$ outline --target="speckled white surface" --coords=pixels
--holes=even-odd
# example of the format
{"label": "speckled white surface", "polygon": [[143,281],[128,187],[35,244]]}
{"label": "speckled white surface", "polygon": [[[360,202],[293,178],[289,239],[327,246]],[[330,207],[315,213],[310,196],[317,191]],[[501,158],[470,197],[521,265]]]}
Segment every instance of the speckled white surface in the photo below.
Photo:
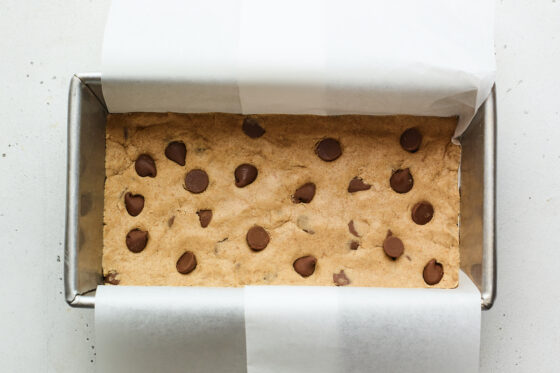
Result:
{"label": "speckled white surface", "polygon": [[[0,5],[0,85],[0,259],[3,267],[0,288],[0,360],[4,371],[91,372],[95,365],[95,344],[93,338],[93,311],[70,309],[63,300],[62,270],[65,194],[67,91],[70,75],[76,72],[99,71],[102,36],[109,0],[85,1],[29,1],[1,0]],[[552,372],[560,369],[557,357],[560,347],[560,270],[560,240],[557,231],[560,226],[560,147],[557,142],[560,136],[560,0],[497,0],[496,5],[496,51],[498,67],[498,262],[499,266],[498,297],[493,309],[482,314],[481,372]]]}

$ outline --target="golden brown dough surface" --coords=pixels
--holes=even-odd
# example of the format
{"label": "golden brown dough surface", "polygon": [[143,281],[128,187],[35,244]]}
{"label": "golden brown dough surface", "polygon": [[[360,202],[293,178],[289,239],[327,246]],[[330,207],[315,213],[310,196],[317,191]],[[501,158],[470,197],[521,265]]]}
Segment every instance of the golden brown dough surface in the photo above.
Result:
{"label": "golden brown dough surface", "polygon": [[[104,274],[116,271],[121,285],[185,285],[206,286],[281,285],[333,285],[333,274],[343,270],[351,282],[350,286],[426,287],[422,274],[424,266],[432,258],[443,264],[444,277],[435,287],[452,288],[457,285],[459,264],[458,233],[459,194],[457,184],[460,148],[450,143],[456,123],[456,118],[397,116],[382,117],[364,116],[322,117],[318,116],[254,115],[266,132],[261,138],[251,139],[241,129],[244,116],[229,114],[173,114],[133,113],[109,115],[107,126],[103,264]],[[322,161],[314,152],[316,143],[326,137],[338,139],[342,146],[342,156],[333,162]],[[193,194],[184,189],[184,179],[187,171],[199,168],[205,170],[209,177],[209,186],[204,193]],[[391,189],[389,182],[393,170],[409,167],[415,183],[409,193],[399,194]],[[260,252],[250,251],[245,238],[247,231],[255,224],[263,227],[270,233],[270,244]],[[415,153],[408,153],[398,144],[401,133],[409,127],[417,127],[423,135],[422,147]],[[135,228],[149,231],[147,247],[140,254],[129,251],[125,243],[126,233]],[[254,164],[258,170],[256,181],[244,188],[235,187],[234,170],[242,163]],[[415,203],[424,200],[431,202],[435,211],[433,218],[427,225],[416,225],[411,218],[411,210]],[[389,229],[404,242],[404,254],[395,261],[383,252],[382,245]],[[154,178],[137,176],[134,165],[136,158],[145,152],[155,160],[158,175]],[[164,150],[170,141],[183,141],[187,147],[186,166],[181,166],[165,157]],[[319,260],[312,276],[304,278],[294,271],[293,262],[304,255],[313,255]],[[297,188],[308,181],[316,184],[316,193],[310,204],[294,204],[290,198]],[[125,208],[123,195],[127,192],[144,195],[145,207],[137,217],[130,216]],[[198,264],[195,270],[186,275],[178,273],[175,262],[186,251],[193,251]],[[350,180],[356,175],[372,185],[371,189],[351,194],[347,191]],[[213,216],[208,228],[202,228],[196,212],[203,209],[213,210]],[[349,232],[348,224],[351,219],[361,237],[357,238]],[[360,241],[358,250],[349,249],[352,239]]]}

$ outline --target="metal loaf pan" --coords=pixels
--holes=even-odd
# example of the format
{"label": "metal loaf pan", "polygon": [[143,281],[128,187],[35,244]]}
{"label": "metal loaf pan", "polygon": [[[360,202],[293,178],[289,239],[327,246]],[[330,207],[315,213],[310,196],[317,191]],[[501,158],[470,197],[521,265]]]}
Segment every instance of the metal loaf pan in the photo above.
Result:
{"label": "metal loaf pan", "polygon": [[[72,77],[69,92],[66,234],[65,247],[65,297],[68,304],[73,307],[93,308],[95,304],[95,292],[98,285],[103,283],[102,268],[104,183],[105,129],[108,111],[102,94],[100,73],[78,74]],[[492,306],[496,293],[495,189],[496,183],[496,112],[495,89],[491,95],[480,108],[468,129],[461,139],[462,151],[460,178],[461,201],[460,206],[460,244],[461,268],[481,290],[481,309],[488,309]]]}

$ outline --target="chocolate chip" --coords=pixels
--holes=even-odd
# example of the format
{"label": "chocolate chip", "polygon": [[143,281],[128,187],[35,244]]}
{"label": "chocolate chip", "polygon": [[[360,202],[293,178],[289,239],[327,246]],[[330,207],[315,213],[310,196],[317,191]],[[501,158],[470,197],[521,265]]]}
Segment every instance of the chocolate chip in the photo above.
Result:
{"label": "chocolate chip", "polygon": [[270,239],[269,235],[265,229],[259,226],[252,226],[249,230],[246,236],[246,240],[248,245],[252,250],[256,251],[260,251],[267,247],[268,243],[269,243]]}
{"label": "chocolate chip", "polygon": [[185,178],[185,185],[187,190],[192,193],[196,194],[204,192],[208,186],[209,182],[208,176],[206,172],[200,169],[195,169],[188,172]]}
{"label": "chocolate chip", "polygon": [[124,140],[127,140],[129,136],[128,129],[127,127],[123,127],[123,134]]}
{"label": "chocolate chip", "polygon": [[143,231],[139,229],[133,229],[127,234],[126,239],[126,245],[131,252],[135,253],[139,253],[144,250],[147,244],[148,238],[148,231]]}
{"label": "chocolate chip", "polygon": [[372,187],[371,186],[370,184],[364,183],[362,179],[358,177],[354,177],[350,182],[348,188],[348,192],[351,193],[355,193],[355,192],[368,190]]}
{"label": "chocolate chip", "polygon": [[303,277],[308,277],[314,273],[317,261],[317,259],[313,256],[304,256],[299,258],[294,261],[293,266],[294,270]]}
{"label": "chocolate chip", "polygon": [[429,202],[424,201],[417,203],[413,206],[411,215],[414,222],[419,225],[424,225],[431,221],[434,213],[433,206]]}
{"label": "chocolate chip", "polygon": [[186,157],[186,147],[184,143],[179,141],[175,141],[168,144],[165,150],[165,154],[168,159],[184,167],[185,163]]}
{"label": "chocolate chip", "polygon": [[332,138],[326,138],[317,143],[315,150],[316,154],[323,160],[329,162],[333,161],[340,157],[342,153],[341,147],[339,142]]}
{"label": "chocolate chip", "polygon": [[442,278],[444,273],[442,265],[435,260],[437,259],[431,259],[424,268],[423,273],[423,277],[425,282],[429,285],[434,285],[440,282]]}
{"label": "chocolate chip", "polygon": [[235,185],[240,188],[244,187],[254,182],[258,175],[258,171],[256,167],[250,164],[242,164],[236,168],[234,173],[235,179]]}
{"label": "chocolate chip", "polygon": [[359,246],[359,242],[355,240],[354,240],[350,242],[350,249],[353,250],[357,250]]}
{"label": "chocolate chip", "polygon": [[419,148],[421,144],[422,140],[422,136],[420,132],[419,132],[417,128],[409,128],[403,132],[400,138],[400,143],[403,149],[407,151],[412,153],[416,152]]}
{"label": "chocolate chip", "polygon": [[190,251],[187,251],[181,255],[176,264],[177,271],[182,274],[187,274],[191,272],[196,268],[197,264],[196,258],[194,254]]}
{"label": "chocolate chip", "polygon": [[316,187],[314,183],[306,183],[301,186],[297,189],[296,190],[292,197],[292,201],[295,203],[310,203],[314,197],[316,189]]}
{"label": "chocolate chip", "polygon": [[351,282],[344,272],[344,270],[341,270],[338,274],[336,273],[333,274],[333,281],[336,286],[345,286],[350,284]]}
{"label": "chocolate chip", "polygon": [[152,178],[156,176],[157,172],[155,163],[152,157],[146,154],[141,154],[137,159],[135,163],[135,169],[138,175],[142,177],[146,177],[148,176]]}
{"label": "chocolate chip", "polygon": [[409,168],[404,169],[400,169],[394,172],[393,173],[390,179],[390,183],[391,187],[395,192],[400,193],[406,193],[412,189],[413,185],[413,179],[411,174]]}
{"label": "chocolate chip", "polygon": [[136,216],[140,214],[143,209],[144,205],[144,197],[141,195],[133,195],[133,194],[129,192],[125,194],[125,206],[128,213],[132,216]]}
{"label": "chocolate chip", "polygon": [[360,236],[356,230],[354,224],[353,220],[352,220],[348,223],[348,227],[351,234],[357,237],[361,237]]}
{"label": "chocolate chip", "polygon": [[200,210],[196,212],[198,213],[200,223],[202,228],[206,228],[209,224],[211,220],[213,215],[212,210]]}
{"label": "chocolate chip", "polygon": [[387,256],[392,257],[390,258],[396,259],[402,255],[404,251],[404,245],[400,239],[392,235],[391,231],[388,231],[388,234],[383,243],[383,249]]}
{"label": "chocolate chip", "polygon": [[252,138],[258,138],[262,136],[266,132],[264,128],[262,128],[257,120],[257,119],[250,117],[246,117],[243,122],[242,127],[243,132],[248,136]]}
{"label": "chocolate chip", "polygon": [[174,223],[175,219],[175,216],[171,216],[173,217],[169,218],[167,223],[169,228],[171,228]]}
{"label": "chocolate chip", "polygon": [[104,282],[107,283],[114,285],[118,285],[120,282],[120,280],[116,277],[118,276],[118,272],[114,270],[110,270],[104,278]]}

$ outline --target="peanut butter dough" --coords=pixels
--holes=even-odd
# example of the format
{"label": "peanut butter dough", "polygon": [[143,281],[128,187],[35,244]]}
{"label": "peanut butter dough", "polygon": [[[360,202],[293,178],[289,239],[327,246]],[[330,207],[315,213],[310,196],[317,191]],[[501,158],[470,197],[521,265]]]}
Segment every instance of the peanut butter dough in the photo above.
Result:
{"label": "peanut butter dough", "polygon": [[[331,285],[401,287],[428,287],[423,270],[433,259],[443,267],[443,277],[433,287],[452,288],[457,286],[459,265],[458,230],[459,196],[457,176],[461,149],[450,142],[457,118],[398,116],[348,116],[268,115],[131,113],[109,115],[107,124],[103,267],[104,275],[121,285],[228,286],[257,285]],[[414,206],[427,201],[434,209],[430,220],[428,207],[414,209],[421,224],[412,219]],[[138,232],[147,232],[147,242],[131,243],[131,237],[144,240],[144,235]],[[143,196],[143,209],[129,203],[142,201],[137,196]],[[261,227],[266,232],[255,235],[254,227]],[[181,142],[186,146],[186,160],[183,166],[184,152]],[[409,128],[415,128],[401,139],[401,135]],[[430,276],[428,282],[435,282],[439,276]],[[433,261],[429,268],[441,269]],[[403,253],[396,237],[404,247]],[[345,281],[339,281],[342,272]]]}

